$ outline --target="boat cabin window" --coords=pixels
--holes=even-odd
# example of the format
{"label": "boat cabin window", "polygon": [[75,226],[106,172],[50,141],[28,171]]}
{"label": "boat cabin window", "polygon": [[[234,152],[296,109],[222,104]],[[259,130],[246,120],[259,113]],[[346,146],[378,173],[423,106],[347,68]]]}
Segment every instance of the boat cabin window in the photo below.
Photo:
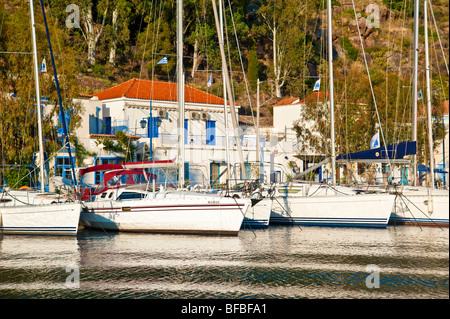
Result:
{"label": "boat cabin window", "polygon": [[100,197],[103,198],[105,198],[107,194],[106,192],[104,193],[102,193]]}
{"label": "boat cabin window", "polygon": [[123,192],[118,196],[118,200],[124,200],[137,199],[141,199],[145,197],[145,194],[136,192]]}

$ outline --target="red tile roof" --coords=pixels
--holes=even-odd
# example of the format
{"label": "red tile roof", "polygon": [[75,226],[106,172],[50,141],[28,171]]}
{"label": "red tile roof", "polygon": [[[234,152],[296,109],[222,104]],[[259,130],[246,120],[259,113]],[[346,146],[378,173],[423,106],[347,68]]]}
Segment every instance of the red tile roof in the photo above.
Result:
{"label": "red tile roof", "polygon": [[283,106],[285,105],[298,104],[293,102],[300,101],[300,99],[298,98],[292,97],[288,97],[290,98],[285,98],[276,103],[274,106]]}
{"label": "red tile roof", "polygon": [[[99,100],[104,100],[123,97],[138,99],[169,101],[177,101],[177,83],[146,80],[134,78],[123,83],[94,94]],[[185,85],[185,102],[211,104],[224,104],[224,100],[222,98],[195,88]]]}
{"label": "red tile roof", "polygon": [[319,101],[319,100],[324,101],[327,96],[328,98],[328,93],[324,94],[323,92],[314,92],[308,96],[304,99],[300,101],[300,98],[291,97],[283,99],[275,104],[274,106],[280,106],[291,105],[302,104],[306,102],[310,102]]}

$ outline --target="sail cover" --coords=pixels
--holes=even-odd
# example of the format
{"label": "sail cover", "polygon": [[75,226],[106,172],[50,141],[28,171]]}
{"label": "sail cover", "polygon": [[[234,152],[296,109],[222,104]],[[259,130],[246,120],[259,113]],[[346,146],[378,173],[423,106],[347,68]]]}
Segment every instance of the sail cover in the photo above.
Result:
{"label": "sail cover", "polygon": [[336,157],[336,160],[374,160],[374,161],[388,158],[392,160],[398,159],[402,159],[408,155],[412,155],[416,154],[417,143],[414,141],[406,141],[398,143],[367,150],[354,153],[349,153],[341,154]]}

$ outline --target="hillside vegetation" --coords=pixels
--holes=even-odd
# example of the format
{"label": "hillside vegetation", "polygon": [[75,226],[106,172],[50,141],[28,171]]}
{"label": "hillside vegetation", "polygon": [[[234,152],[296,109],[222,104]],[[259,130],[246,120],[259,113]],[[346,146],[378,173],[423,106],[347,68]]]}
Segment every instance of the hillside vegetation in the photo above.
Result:
{"label": "hillside vegetation", "polygon": [[[44,2],[64,98],[67,109],[71,115],[71,130],[78,125],[81,110],[69,101],[79,93],[93,93],[134,77],[176,82],[176,0],[45,0]],[[354,8],[352,0],[333,0],[333,48],[338,120],[337,126],[339,151],[361,150],[376,130],[377,111],[389,142],[408,138],[411,133],[407,125],[411,117],[411,88],[413,56],[413,0],[356,0]],[[233,71],[233,88],[243,115],[255,114],[256,80],[261,79],[262,115],[270,119],[272,105],[284,97],[291,96],[302,98],[309,95],[316,80],[321,77],[321,91],[327,92],[326,0],[225,0],[225,38],[230,67]],[[36,131],[30,101],[33,97],[31,55],[2,53],[0,59],[2,66],[0,81],[2,99],[1,120],[1,154],[3,163],[29,161],[36,142],[30,143]],[[186,83],[222,96],[221,61],[211,0],[184,0],[184,56]],[[432,4],[434,19],[429,13],[429,33],[433,88],[432,99],[437,116],[442,115],[441,102],[448,99],[449,77],[445,62],[449,60],[449,3],[445,0],[433,0]],[[0,0],[0,52],[31,52],[30,22],[28,0]],[[48,54],[48,49],[40,4],[35,0],[35,13],[39,52]],[[50,73],[41,76],[42,94],[56,102],[56,94],[51,72],[50,58],[46,58]],[[48,115],[45,132],[49,151],[58,148],[55,127]],[[423,1],[420,1],[419,55],[421,68],[424,67]],[[438,142],[443,136],[442,127],[435,126],[435,137]],[[423,88],[425,77],[422,68],[419,73],[419,86]],[[10,93],[20,96],[21,100],[12,100],[5,97]],[[215,82],[209,89],[206,85],[211,73]],[[360,39],[363,43],[369,70],[368,75]],[[168,56],[168,64],[157,64],[164,56]],[[327,121],[320,129],[326,136]],[[370,84],[373,86],[376,100],[372,97]],[[427,148],[421,147],[423,157]]]}

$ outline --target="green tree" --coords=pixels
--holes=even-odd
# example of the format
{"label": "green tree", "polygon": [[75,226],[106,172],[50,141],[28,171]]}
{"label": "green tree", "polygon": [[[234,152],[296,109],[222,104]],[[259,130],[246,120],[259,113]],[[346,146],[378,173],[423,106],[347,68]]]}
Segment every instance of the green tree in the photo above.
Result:
{"label": "green tree", "polygon": [[[137,42],[137,55],[139,58],[141,71],[147,71],[141,73],[151,78],[157,77],[167,79],[171,71],[176,65],[176,59],[170,56],[175,50],[175,42],[176,22],[173,17],[175,13],[172,9],[173,2],[162,2],[154,4],[148,8],[149,12],[146,18],[147,24],[142,32],[138,35]],[[164,56],[164,54],[168,54],[168,63],[164,65],[156,65]]]}
{"label": "green tree", "polygon": [[[32,55],[26,54],[11,53],[2,55],[0,59],[2,66],[0,73],[0,154],[2,164],[31,164],[34,153],[38,151],[37,113]],[[75,54],[71,47],[57,45],[64,42],[64,32],[58,28],[54,17],[47,15],[48,24],[57,26],[53,28],[49,28],[55,56],[55,62],[58,73],[64,110],[71,113],[71,120],[69,131],[73,131],[79,125],[81,117],[81,107],[72,103],[74,94],[79,92],[76,77],[78,65],[75,61]],[[29,3],[21,1],[8,1],[8,6],[5,5],[5,1],[1,1],[0,15],[2,19],[0,42],[1,50],[8,52],[32,52],[31,37]],[[59,107],[56,89],[50,57],[46,56],[48,73],[39,73],[40,91],[41,97],[45,97],[50,102],[39,109],[44,113],[43,122],[44,150],[50,159],[53,153],[61,149],[62,144],[57,135]],[[49,54],[47,39],[41,8],[37,6],[34,13],[36,24],[37,52]],[[40,63],[43,58],[40,54],[38,58]]]}
{"label": "green tree", "polygon": [[248,53],[248,68],[249,80],[250,86],[252,90],[256,90],[257,82],[258,77],[259,79],[259,64],[256,50],[255,49],[251,49]]}
{"label": "green tree", "polygon": [[104,145],[103,149],[106,151],[119,153],[124,155],[119,157],[124,158],[124,161],[133,161],[135,158],[136,152],[138,148],[125,133],[121,131],[117,131],[115,135],[117,138],[117,140],[113,140],[108,138],[101,138],[96,141],[97,145],[103,144]]}
{"label": "green tree", "polygon": [[303,55],[306,47],[304,22],[308,17],[309,10],[318,6],[315,1],[305,2],[297,0],[265,0],[257,12],[261,18],[261,23],[253,28],[254,32],[260,36],[269,38],[272,55],[271,74],[275,84],[275,93],[277,97],[281,97],[283,87],[291,76],[299,76],[303,74],[306,61]]}

